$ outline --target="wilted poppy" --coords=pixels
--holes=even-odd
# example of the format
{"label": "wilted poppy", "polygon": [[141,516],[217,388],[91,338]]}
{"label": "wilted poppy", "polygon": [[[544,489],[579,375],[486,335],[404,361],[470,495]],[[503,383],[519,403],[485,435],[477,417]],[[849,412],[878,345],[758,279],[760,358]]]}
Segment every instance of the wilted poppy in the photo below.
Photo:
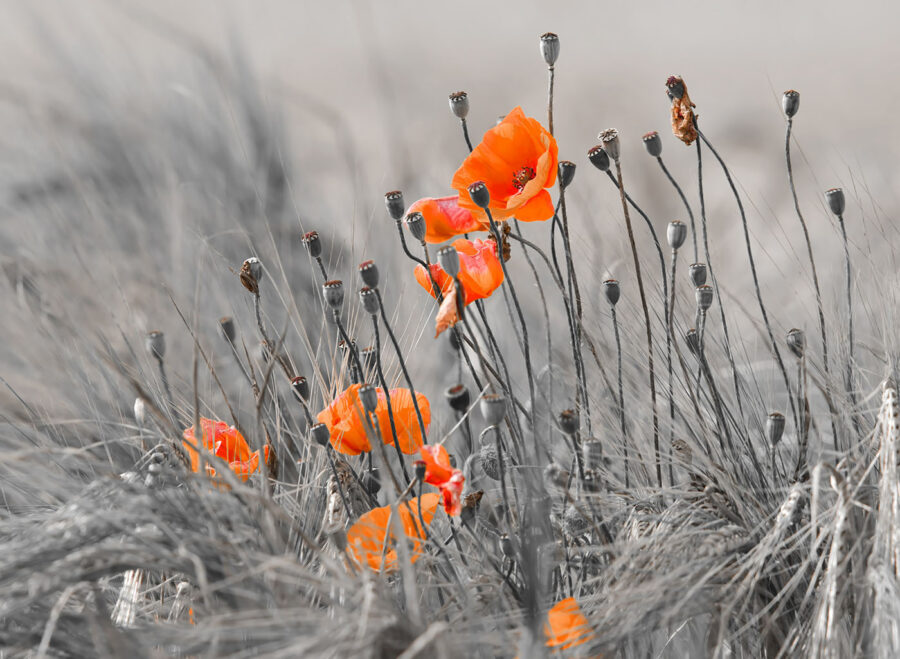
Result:
{"label": "wilted poppy", "polygon": [[545,630],[548,640],[546,644],[549,647],[558,647],[563,650],[580,645],[590,640],[592,635],[587,618],[583,614],[576,601],[572,596],[559,602],[548,611],[548,620]]}
{"label": "wilted poppy", "polygon": [[459,205],[459,195],[440,198],[423,198],[412,204],[407,213],[420,212],[424,217],[426,228],[425,241],[429,243],[441,243],[463,234],[473,231],[488,230],[489,226],[482,224],[471,211]]}
{"label": "wilted poppy", "polygon": [[[201,417],[200,422],[203,439],[203,446],[210,452],[227,463],[233,472],[245,481],[259,468],[260,454],[258,450],[251,453],[248,444],[239,431],[233,426],[229,426],[224,422]],[[194,427],[192,426],[183,431],[183,445],[190,458],[192,471],[199,472],[200,466],[200,459]],[[207,473],[211,476],[216,476],[216,470],[207,463]],[[265,461],[269,459],[268,444],[264,448]]]}
{"label": "wilted poppy", "polygon": [[[344,391],[326,408],[317,415],[318,421],[327,425],[330,432],[330,441],[335,450],[346,455],[357,455],[371,450],[365,413],[359,397],[360,384],[353,384]],[[418,422],[410,391],[404,388],[390,390],[391,404],[399,447],[402,452],[408,454],[415,453],[424,442]],[[383,443],[392,444],[391,420],[387,407],[387,399],[382,388],[377,388],[378,401],[375,413]],[[424,395],[417,392],[416,397],[426,430],[430,424],[430,403]]]}
{"label": "wilted poppy", "polygon": [[[395,525],[396,521],[392,519],[391,506],[384,506],[372,510],[366,513],[347,530],[347,544],[348,548],[359,565],[367,565],[374,570],[392,571],[398,567],[397,538],[395,534]],[[441,497],[435,493],[429,493],[403,503],[396,505],[394,515],[399,517],[400,526],[406,538],[410,543],[410,554],[411,562],[415,562],[420,555],[425,534],[420,521],[419,508],[421,501],[421,516],[427,526],[432,520]]]}
{"label": "wilted poppy", "polygon": [[451,185],[459,194],[459,206],[470,211],[483,222],[487,222],[485,213],[471,201],[467,189],[470,184],[480,181],[485,183],[490,193],[490,210],[495,220],[503,220],[514,217],[522,221],[537,221],[550,219],[554,213],[553,202],[547,189],[555,184],[558,164],[558,148],[555,139],[537,120],[525,116],[521,108],[516,106],[497,126],[491,128],[454,174]]}
{"label": "wilted poppy", "polygon": [[442,445],[430,446],[426,445],[419,448],[426,467],[425,482],[438,487],[443,498],[444,509],[448,515],[457,516],[462,512],[461,496],[465,481],[464,475],[462,471],[451,466],[449,455]]}

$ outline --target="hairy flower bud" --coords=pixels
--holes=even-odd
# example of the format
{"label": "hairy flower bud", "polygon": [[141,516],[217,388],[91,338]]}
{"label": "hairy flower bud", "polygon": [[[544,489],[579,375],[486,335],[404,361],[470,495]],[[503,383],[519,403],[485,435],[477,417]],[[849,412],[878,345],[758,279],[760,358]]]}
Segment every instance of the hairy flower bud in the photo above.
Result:
{"label": "hairy flower bud", "polygon": [[235,325],[231,316],[225,316],[219,319],[219,325],[224,337],[230,344],[234,344],[236,337]]}
{"label": "hairy flower bud", "polygon": [[774,448],[779,443],[782,438],[786,422],[784,415],[778,412],[774,412],[768,415],[766,426],[766,435],[769,445]]}
{"label": "hairy flower bud", "polygon": [[380,304],[377,293],[373,288],[365,287],[359,291],[359,297],[365,312],[373,316],[378,315],[380,311]]}
{"label": "hairy flower bud", "polygon": [[426,220],[421,212],[416,211],[407,215],[405,220],[407,228],[415,239],[423,243],[427,230]]}
{"label": "hairy flower bud", "polygon": [[493,480],[500,481],[500,466],[498,449],[496,445],[491,443],[485,443],[480,447],[479,454],[479,459],[482,469],[487,476]]}
{"label": "hairy flower bud", "polygon": [[377,288],[379,283],[379,271],[377,266],[373,260],[366,260],[359,264],[358,269],[361,280],[366,287]]}
{"label": "hairy flower bud", "polygon": [[607,279],[602,284],[602,288],[605,296],[608,302],[611,306],[615,306],[620,298],[620,289],[619,282],[614,279]]}
{"label": "hairy flower bud", "polygon": [[311,258],[316,259],[320,257],[322,253],[322,247],[320,238],[317,231],[311,231],[303,235],[302,242],[307,250]]}
{"label": "hairy flower bud", "polygon": [[803,357],[806,345],[805,334],[801,329],[793,328],[788,331],[786,338],[786,342],[790,350],[798,359]]}
{"label": "hairy flower bud", "polygon": [[667,240],[671,249],[676,250],[681,248],[685,241],[687,232],[687,227],[683,222],[676,220],[671,222],[670,222],[667,228]]}
{"label": "hairy flower bud", "polygon": [[310,390],[308,380],[302,376],[297,376],[292,379],[291,384],[292,388],[295,393],[301,400],[306,401],[309,399]]}
{"label": "hairy flower bud", "polygon": [[330,438],[330,431],[327,425],[323,423],[319,423],[312,426],[309,430],[310,437],[313,442],[323,447],[328,445]]}
{"label": "hairy flower bud", "polygon": [[798,112],[800,99],[799,91],[789,90],[783,93],[783,111],[788,118],[792,118]]}
{"label": "hairy flower bud", "polygon": [[602,130],[598,137],[601,142],[602,147],[612,160],[618,162],[620,155],[619,140],[618,131],[613,128]]}
{"label": "hairy flower bud", "polygon": [[449,94],[449,103],[452,113],[461,120],[466,118],[469,111],[469,102],[467,93],[464,91],[460,91]]}
{"label": "hairy flower bud", "polygon": [[449,275],[454,278],[458,276],[460,271],[460,262],[459,255],[455,247],[448,245],[440,248],[437,253],[438,262],[443,270]]}
{"label": "hairy flower bud", "polygon": [[395,221],[399,221],[403,216],[405,210],[405,206],[402,192],[398,190],[396,190],[385,193],[385,202],[388,213]]}
{"label": "hairy flower bud", "polygon": [[559,55],[560,49],[560,44],[558,36],[550,31],[540,36],[540,48],[543,57],[548,66],[553,67]]}
{"label": "hairy flower bud", "polygon": [[713,288],[708,285],[701,285],[696,288],[695,293],[696,302],[698,307],[702,312],[706,312],[711,306],[713,302],[714,294]]}
{"label": "hairy flower bud", "polygon": [[658,131],[651,131],[643,135],[642,140],[649,155],[656,157],[660,157],[662,150],[662,143]]}
{"label": "hairy flower bud", "polygon": [[158,330],[153,330],[148,333],[146,339],[146,348],[150,355],[158,360],[162,360],[164,358],[166,350],[165,339],[163,332]]}
{"label": "hairy flower bud", "polygon": [[837,216],[842,216],[845,210],[846,203],[844,194],[842,188],[833,188],[826,191],[825,196],[831,212]]}
{"label": "hairy flower bud", "polygon": [[498,426],[504,419],[506,412],[506,398],[501,394],[489,393],[482,396],[480,402],[480,410],[488,426]]}
{"label": "hairy flower bud", "polygon": [[558,178],[561,189],[567,188],[571,183],[574,178],[576,167],[575,163],[565,160],[558,163]]}
{"label": "hairy flower bud", "polygon": [[376,388],[372,385],[368,383],[360,385],[358,392],[359,398],[364,410],[369,413],[374,413],[377,408],[378,402],[378,396]]}
{"label": "hairy flower bud", "polygon": [[468,186],[467,190],[473,203],[483,209],[489,208],[490,200],[490,193],[486,185],[483,181],[476,181]]}
{"label": "hairy flower bud", "polygon": [[588,156],[590,161],[595,167],[601,171],[608,171],[610,168],[610,160],[608,155],[602,145],[597,145],[588,150]]}
{"label": "hairy flower bud", "polygon": [[705,263],[694,263],[689,266],[689,270],[690,278],[694,286],[697,287],[704,285],[707,280],[707,267]]}
{"label": "hairy flower bud", "polygon": [[566,435],[574,435],[580,429],[580,419],[578,413],[573,409],[567,409],[560,413],[559,418],[559,427]]}
{"label": "hairy flower bud", "polygon": [[471,399],[470,392],[464,384],[460,383],[452,386],[446,390],[445,395],[450,406],[455,412],[465,413],[468,409],[471,403]]}
{"label": "hairy flower bud", "polygon": [[336,311],[341,309],[344,297],[343,283],[339,280],[331,280],[326,282],[322,286],[323,296],[326,303],[330,308]]}

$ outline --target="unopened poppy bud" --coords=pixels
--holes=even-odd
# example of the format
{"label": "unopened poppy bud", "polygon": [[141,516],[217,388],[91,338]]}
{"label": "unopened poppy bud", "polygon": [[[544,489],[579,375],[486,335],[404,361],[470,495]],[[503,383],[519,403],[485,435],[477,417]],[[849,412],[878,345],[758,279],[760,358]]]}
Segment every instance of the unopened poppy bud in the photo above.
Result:
{"label": "unopened poppy bud", "polygon": [[380,310],[380,305],[378,297],[375,290],[368,287],[364,287],[359,292],[360,300],[365,311],[369,314],[374,316],[378,314]]}
{"label": "unopened poppy bud", "polygon": [[615,306],[620,298],[620,289],[619,282],[614,279],[607,279],[602,284],[602,288],[605,296],[608,302],[611,306]]}
{"label": "unopened poppy bud", "polygon": [[344,297],[343,285],[340,280],[331,280],[324,283],[322,287],[324,300],[329,307],[334,310],[339,310],[342,305]]}
{"label": "unopened poppy bud", "polygon": [[479,458],[482,469],[487,476],[493,480],[500,481],[500,467],[498,450],[495,444],[486,443],[481,446],[479,453]]}
{"label": "unopened poppy bud", "polygon": [[608,171],[610,168],[610,160],[608,155],[602,145],[597,145],[588,150],[588,156],[590,161],[595,167],[601,171]]}
{"label": "unopened poppy bud", "polygon": [[234,343],[236,336],[234,321],[230,316],[225,316],[219,319],[219,324],[224,337],[230,344]]}
{"label": "unopened poppy bud", "polygon": [[548,66],[553,67],[559,55],[560,49],[560,44],[558,36],[554,33],[548,32],[540,36],[540,48],[543,57]]}
{"label": "unopened poppy bud", "polygon": [[799,92],[793,90],[789,90],[783,93],[783,109],[785,114],[788,118],[792,118],[798,112],[800,97]]}
{"label": "unopened poppy bud", "polygon": [[550,462],[545,468],[543,474],[545,483],[553,486],[564,488],[569,484],[570,478],[570,473],[556,462]]}
{"label": "unopened poppy bud", "polygon": [[480,410],[488,426],[498,426],[504,419],[506,412],[506,399],[502,394],[490,393],[482,396],[480,402]]}
{"label": "unopened poppy bud", "polygon": [[402,192],[397,190],[385,193],[385,202],[388,213],[395,221],[399,221],[403,216],[405,210],[405,206]]}
{"label": "unopened poppy bud", "polygon": [[462,413],[466,412],[471,402],[470,392],[465,385],[460,383],[450,387],[445,391],[445,396],[450,406],[454,411]]}
{"label": "unopened poppy bud", "polygon": [[569,506],[564,515],[563,526],[567,534],[574,537],[586,533],[590,526],[589,521],[573,506]]}
{"label": "unopened poppy bud", "polygon": [[469,110],[469,102],[467,93],[464,91],[460,91],[449,94],[449,103],[452,113],[461,120],[466,118]]}
{"label": "unopened poppy bud", "polygon": [[483,181],[476,181],[468,186],[467,190],[470,197],[473,202],[482,209],[486,209],[490,203],[490,193],[486,185]]}
{"label": "unopened poppy bud", "polygon": [[705,263],[694,263],[689,266],[689,270],[690,278],[694,286],[697,287],[704,285],[707,280],[707,267]]}
{"label": "unopened poppy bud", "polygon": [[369,413],[374,413],[377,408],[378,402],[378,394],[376,388],[370,384],[366,383],[359,387],[358,394],[364,410]]}
{"label": "unopened poppy bud", "polygon": [[361,478],[362,485],[370,495],[374,496],[381,490],[381,483],[380,472],[377,467],[373,467],[373,468],[366,470],[363,474]]}
{"label": "unopened poppy bud", "polygon": [[784,415],[778,412],[774,412],[769,414],[766,425],[766,434],[769,445],[774,448],[779,443],[782,438],[786,422]]}
{"label": "unopened poppy bud", "polygon": [[451,244],[440,248],[437,253],[438,262],[443,270],[452,277],[458,277],[460,270],[460,261],[458,252]]}
{"label": "unopened poppy bud", "polygon": [[313,442],[323,447],[329,444],[330,436],[330,431],[327,425],[323,423],[319,423],[312,426],[309,431],[310,437]]}
{"label": "unopened poppy bud", "polygon": [[593,437],[585,438],[582,444],[582,454],[584,465],[586,469],[597,469],[603,466],[602,445],[600,439]]}
{"label": "unopened poppy bud", "polygon": [[601,132],[598,137],[604,150],[612,160],[618,162],[620,155],[618,131],[612,127]]}
{"label": "unopened poppy bud", "polygon": [[685,335],[685,340],[691,353],[695,355],[699,355],[699,336],[695,328],[690,328]]}
{"label": "unopened poppy bud", "polygon": [[559,427],[566,435],[574,435],[580,429],[580,421],[578,413],[573,409],[567,409],[560,413],[559,418]]}
{"label": "unopened poppy bud", "polygon": [[686,225],[680,221],[676,220],[671,222],[670,222],[667,228],[667,240],[671,249],[675,250],[679,249],[685,242],[687,231]]}
{"label": "unopened poppy bud", "polygon": [[558,178],[561,189],[564,189],[568,187],[574,178],[576,167],[575,163],[568,161],[560,161],[558,165]]}
{"label": "unopened poppy bud", "polygon": [[804,332],[801,329],[793,328],[788,331],[786,338],[787,345],[791,351],[798,359],[803,357],[806,345]]}
{"label": "unopened poppy bud", "polygon": [[134,418],[139,427],[145,427],[146,419],[146,404],[142,398],[139,397],[134,400]]}
{"label": "unopened poppy bud", "polygon": [[165,339],[163,332],[156,330],[148,332],[146,339],[146,347],[151,356],[161,361],[164,358],[166,350]]}
{"label": "unopened poppy bud", "polygon": [[706,312],[712,305],[714,294],[713,288],[707,285],[703,285],[696,288],[695,293],[696,302],[698,307],[702,312]]}
{"label": "unopened poppy bud", "polygon": [[507,558],[511,559],[515,557],[514,546],[512,540],[508,534],[504,533],[500,537],[499,543],[502,554]]}
{"label": "unopened poppy bud", "polygon": [[377,266],[373,260],[366,260],[358,266],[360,277],[364,285],[371,288],[377,288],[379,283],[379,272]]}
{"label": "unopened poppy bud", "polygon": [[662,150],[662,144],[661,139],[657,131],[651,131],[643,135],[642,140],[647,151],[652,157],[660,157]]}
{"label": "unopened poppy bud", "polygon": [[308,380],[302,376],[297,376],[292,379],[291,384],[293,390],[299,398],[304,401],[308,400],[310,392]]}
{"label": "unopened poppy bud", "polygon": [[684,80],[679,76],[671,76],[667,79],[666,86],[667,94],[670,100],[676,99],[680,99],[684,96],[685,90]]}
{"label": "unopened poppy bud", "polygon": [[424,240],[427,230],[427,226],[423,214],[417,211],[411,213],[406,216],[406,224],[408,229],[415,239],[421,242]]}
{"label": "unopened poppy bud", "polygon": [[318,232],[314,231],[311,231],[303,235],[302,242],[311,257],[315,259],[320,257],[322,252],[322,247],[320,238]]}
{"label": "unopened poppy bud", "polygon": [[427,470],[427,466],[424,460],[416,460],[414,463],[414,470],[415,478],[419,481],[424,481],[426,474]]}
{"label": "unopened poppy bud", "polygon": [[831,212],[837,216],[842,216],[845,210],[845,197],[842,188],[833,188],[826,191],[825,196]]}

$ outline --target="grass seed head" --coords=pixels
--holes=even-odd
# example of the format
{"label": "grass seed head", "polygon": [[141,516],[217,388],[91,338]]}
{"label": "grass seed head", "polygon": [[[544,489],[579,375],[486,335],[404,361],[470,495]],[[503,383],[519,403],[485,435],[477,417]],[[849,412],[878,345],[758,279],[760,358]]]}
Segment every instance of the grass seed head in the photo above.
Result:
{"label": "grass seed head", "polygon": [[480,448],[479,453],[479,458],[482,469],[488,477],[496,481],[500,481],[500,466],[498,449],[496,445],[488,442],[483,444]]}

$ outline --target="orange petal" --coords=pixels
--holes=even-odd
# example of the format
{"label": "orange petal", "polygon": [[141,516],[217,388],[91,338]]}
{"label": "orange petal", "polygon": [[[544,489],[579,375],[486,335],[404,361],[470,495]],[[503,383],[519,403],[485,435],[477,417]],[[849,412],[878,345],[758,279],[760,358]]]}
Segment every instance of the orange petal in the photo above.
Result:
{"label": "orange petal", "polygon": [[528,222],[533,221],[541,221],[549,219],[553,217],[555,209],[551,196],[547,190],[540,190],[536,195],[520,208],[515,211],[515,217],[520,220]]}
{"label": "orange petal", "polygon": [[429,243],[441,243],[468,232],[482,230],[481,224],[471,211],[460,206],[458,195],[439,198],[427,198],[421,199],[412,204],[407,213],[418,211],[422,213],[426,224],[426,230],[425,241]]}
{"label": "orange petal", "polygon": [[590,640],[592,636],[588,621],[573,597],[569,597],[559,602],[548,611],[548,622],[544,629],[548,639],[546,645],[550,647],[560,647],[566,649],[580,645]]}
{"label": "orange petal", "polygon": [[[401,452],[408,455],[416,453],[422,445],[426,438],[422,436],[421,430],[409,390],[398,388],[390,391],[396,431]],[[431,421],[430,404],[426,396],[416,391],[416,400],[427,433]],[[389,427],[385,443],[392,442]],[[389,424],[389,418],[385,422]]]}
{"label": "orange petal", "polygon": [[456,288],[455,286],[445,294],[444,299],[439,308],[436,318],[436,329],[435,338],[445,331],[456,324],[459,320],[457,309],[456,296]]}

